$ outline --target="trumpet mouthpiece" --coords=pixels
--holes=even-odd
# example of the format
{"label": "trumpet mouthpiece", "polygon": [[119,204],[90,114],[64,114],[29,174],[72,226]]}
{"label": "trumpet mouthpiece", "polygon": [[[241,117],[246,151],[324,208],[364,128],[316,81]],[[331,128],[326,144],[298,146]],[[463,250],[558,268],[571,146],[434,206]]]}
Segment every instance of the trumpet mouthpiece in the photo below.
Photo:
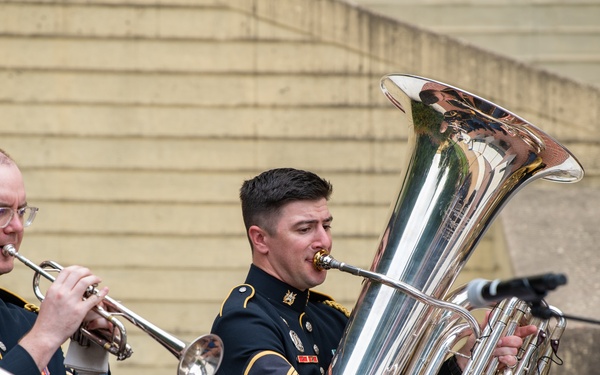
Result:
{"label": "trumpet mouthpiece", "polygon": [[9,244],[2,246],[2,254],[5,256],[14,256],[17,252],[14,246],[15,245]]}

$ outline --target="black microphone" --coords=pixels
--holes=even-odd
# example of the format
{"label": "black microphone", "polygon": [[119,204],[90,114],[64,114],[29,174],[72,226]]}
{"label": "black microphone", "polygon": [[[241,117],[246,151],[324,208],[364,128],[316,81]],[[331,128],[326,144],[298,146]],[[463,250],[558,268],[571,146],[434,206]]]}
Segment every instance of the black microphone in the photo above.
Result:
{"label": "black microphone", "polygon": [[567,283],[567,277],[563,274],[559,274],[549,273],[541,275],[529,277],[511,279],[506,281],[496,280],[491,281],[482,279],[476,279],[470,282],[467,286],[467,300],[475,307],[484,307],[507,298],[516,297],[527,302],[539,302],[546,296],[547,292]]}

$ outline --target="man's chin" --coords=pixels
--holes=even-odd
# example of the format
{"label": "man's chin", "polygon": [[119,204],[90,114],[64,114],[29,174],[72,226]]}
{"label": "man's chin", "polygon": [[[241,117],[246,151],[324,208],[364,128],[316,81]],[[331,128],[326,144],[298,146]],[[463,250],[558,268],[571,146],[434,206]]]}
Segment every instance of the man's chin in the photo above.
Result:
{"label": "man's chin", "polygon": [[313,280],[313,284],[314,284],[313,288],[318,286],[324,283],[326,279],[327,272],[324,270],[322,271],[320,271],[320,275]]}
{"label": "man's chin", "polygon": [[0,254],[0,275],[6,274],[11,272],[13,270],[14,266],[14,259],[15,258],[2,256]]}

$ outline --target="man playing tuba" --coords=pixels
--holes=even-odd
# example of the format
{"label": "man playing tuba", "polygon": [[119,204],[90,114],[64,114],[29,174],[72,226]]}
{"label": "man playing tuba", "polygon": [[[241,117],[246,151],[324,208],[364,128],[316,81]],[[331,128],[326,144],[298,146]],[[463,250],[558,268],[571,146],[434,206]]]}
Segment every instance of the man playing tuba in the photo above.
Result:
{"label": "man playing tuba", "polygon": [[[314,254],[323,249],[331,252],[332,244],[331,225],[333,218],[327,204],[332,192],[332,184],[313,173],[289,168],[280,168],[266,171],[242,184],[240,193],[242,212],[252,252],[252,263],[245,282],[232,289],[214,322],[212,332],[221,337],[225,347],[223,362],[217,374],[230,375],[245,374],[249,375],[284,374],[317,375],[324,374],[329,367],[348,321],[349,312],[329,297],[311,290],[325,281],[326,271],[318,271],[313,264]],[[503,338],[493,354],[506,366],[515,366],[518,348],[522,345],[522,338],[535,332],[536,326],[525,326],[517,329],[515,335]],[[440,374],[461,374],[467,358],[452,356],[443,364]],[[475,343],[471,338],[459,351],[467,356]]]}

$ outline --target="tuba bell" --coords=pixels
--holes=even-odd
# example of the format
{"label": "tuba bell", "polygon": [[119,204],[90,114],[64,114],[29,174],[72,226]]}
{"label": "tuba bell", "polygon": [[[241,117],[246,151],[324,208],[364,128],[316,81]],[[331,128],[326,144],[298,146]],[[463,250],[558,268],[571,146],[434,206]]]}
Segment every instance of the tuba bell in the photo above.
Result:
{"label": "tuba bell", "polygon": [[[408,164],[402,173],[400,189],[393,203],[371,267],[371,273],[383,276],[375,279],[367,277],[328,373],[349,375],[362,374],[436,374],[454,344],[472,330],[459,313],[426,303],[403,290],[381,283],[381,279],[396,280],[428,296],[470,309],[465,290],[450,291],[451,286],[491,223],[514,194],[529,183],[539,178],[560,182],[577,182],[584,176],[583,168],[572,154],[550,136],[522,118],[491,102],[452,86],[422,77],[392,74],[382,77],[381,89],[390,101],[399,109],[410,129]],[[495,309],[481,337],[493,337],[511,333],[523,319],[534,319],[523,301],[512,299],[501,302]],[[464,374],[495,374],[495,365],[489,354],[495,343],[481,341],[476,346]],[[565,323],[562,319],[551,328],[549,319],[544,319],[537,325],[551,336],[562,333]],[[535,350],[519,354],[521,374],[536,373],[530,364],[524,364],[525,356],[529,360]],[[524,344],[540,349],[530,339]]]}

